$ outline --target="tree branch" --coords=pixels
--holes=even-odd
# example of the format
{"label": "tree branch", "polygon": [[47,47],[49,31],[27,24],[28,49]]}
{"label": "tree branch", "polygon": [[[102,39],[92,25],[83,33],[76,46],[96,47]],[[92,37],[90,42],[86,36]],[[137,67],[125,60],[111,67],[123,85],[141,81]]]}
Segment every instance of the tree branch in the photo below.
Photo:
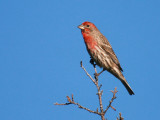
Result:
{"label": "tree branch", "polygon": [[93,62],[90,63],[93,65],[95,71],[94,76],[96,80],[96,84],[95,84],[97,88],[98,93],[97,93],[99,101],[100,108],[101,114],[102,115],[100,115],[102,120],[105,120],[104,114],[105,116],[105,114],[103,110],[102,97],[103,90],[102,92],[100,89],[102,85],[99,86],[98,81],[98,77],[96,67],[96,63],[95,65],[93,60],[89,60]]}
{"label": "tree branch", "polygon": [[85,72],[87,75],[88,77],[89,75],[89,77],[96,86],[97,83],[96,82],[86,70],[83,65],[82,62],[82,60],[80,63],[81,67]]}
{"label": "tree branch", "polygon": [[115,111],[117,110],[111,106],[112,102],[116,99],[116,96],[115,96],[118,91],[117,92],[117,88],[115,88],[114,91],[110,91],[113,93],[113,97],[112,98],[109,102],[109,104],[105,110],[104,113],[106,113],[110,107]]}
{"label": "tree branch", "polygon": [[[85,71],[86,75],[90,78],[96,87],[98,92],[97,94],[98,96],[99,101],[99,105],[100,113],[98,109],[98,107],[96,111],[91,110],[88,108],[84,107],[78,103],[74,101],[73,94],[72,95],[71,99],[68,95],[67,98],[68,103],[67,101],[67,103],[63,103],[59,104],[60,103],[56,103],[53,105],[68,105],[73,104],[79,107],[80,108],[85,110],[91,113],[93,113],[101,116],[101,120],[105,120],[105,117],[104,117],[110,107],[111,108],[115,111],[117,110],[112,106],[113,101],[116,99],[117,88],[114,89],[114,91],[110,91],[113,93],[113,97],[112,98],[109,102],[109,104],[104,111],[102,101],[102,95],[103,91],[101,89],[102,85],[101,84],[99,85],[98,81],[98,77],[100,74],[97,74],[96,65],[95,63],[94,65],[94,62],[91,58],[90,62],[93,66],[95,71],[94,76],[95,79],[94,80],[84,67],[81,60],[80,64],[81,68]],[[119,115],[120,118],[117,118],[117,120],[123,120],[122,116],[121,118],[121,112]],[[102,73],[104,70],[101,72],[99,73]]]}
{"label": "tree branch", "polygon": [[119,119],[117,116],[117,120],[124,120],[124,119],[121,114],[120,112],[119,114]]}
{"label": "tree branch", "polygon": [[100,115],[102,114],[97,111],[94,111],[89,109],[85,107],[84,107],[78,103],[74,102],[73,93],[72,95],[72,101],[71,99],[68,95],[67,98],[68,103],[64,103],[58,104],[60,103],[56,103],[53,105],[67,105],[72,104],[76,105],[80,108],[85,110],[91,113],[94,113]]}

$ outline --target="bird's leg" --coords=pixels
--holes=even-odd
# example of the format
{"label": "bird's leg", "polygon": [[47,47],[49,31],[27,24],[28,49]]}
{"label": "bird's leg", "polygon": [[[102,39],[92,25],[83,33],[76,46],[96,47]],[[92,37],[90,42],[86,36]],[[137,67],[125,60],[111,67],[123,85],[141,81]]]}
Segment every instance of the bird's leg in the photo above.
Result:
{"label": "bird's leg", "polygon": [[[96,64],[95,64],[93,59],[91,57],[90,62],[94,67],[95,69]],[[104,71],[106,70],[104,68],[100,73],[95,73],[95,75],[94,73],[95,77],[97,77]]]}
{"label": "bird's leg", "polygon": [[104,68],[100,73],[96,73],[93,75],[98,76],[104,71],[106,70]]}

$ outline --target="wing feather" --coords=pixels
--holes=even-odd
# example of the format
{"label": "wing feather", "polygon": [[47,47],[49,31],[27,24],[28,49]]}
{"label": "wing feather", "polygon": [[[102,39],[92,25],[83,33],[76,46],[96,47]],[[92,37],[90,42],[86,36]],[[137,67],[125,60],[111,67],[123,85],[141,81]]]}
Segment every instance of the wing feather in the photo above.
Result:
{"label": "wing feather", "polygon": [[122,72],[123,70],[119,62],[117,57],[114,52],[108,40],[102,35],[101,37],[103,38],[100,40],[104,40],[101,42],[103,44],[100,44],[102,49],[109,55],[112,60],[118,67]]}

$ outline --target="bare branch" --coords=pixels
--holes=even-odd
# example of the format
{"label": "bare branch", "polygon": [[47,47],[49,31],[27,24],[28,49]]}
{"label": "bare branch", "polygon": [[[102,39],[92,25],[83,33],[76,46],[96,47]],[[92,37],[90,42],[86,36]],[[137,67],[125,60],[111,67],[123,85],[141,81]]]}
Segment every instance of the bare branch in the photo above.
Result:
{"label": "bare branch", "polygon": [[117,116],[117,120],[124,120],[124,119],[121,114],[120,112],[119,114],[119,119]]}
{"label": "bare branch", "polygon": [[67,105],[72,104],[76,105],[80,108],[85,110],[91,113],[97,114],[100,115],[102,114],[97,111],[94,111],[89,109],[85,107],[84,107],[78,103],[76,103],[74,102],[73,93],[72,95],[72,101],[68,95],[67,98],[68,103],[64,103],[58,104],[60,103],[56,103],[53,105]]}
{"label": "bare branch", "polygon": [[95,65],[93,61],[91,64],[93,65],[95,71],[94,75],[95,75],[96,84],[95,84],[97,88],[98,92],[97,94],[99,99],[100,110],[101,114],[101,119],[104,120],[105,120],[104,114],[105,116],[105,114],[103,110],[102,97],[102,93],[104,92],[99,89],[103,86],[102,85],[98,85],[98,77],[96,67],[96,63]]}
{"label": "bare branch", "polygon": [[[95,78],[94,80],[84,67],[81,60],[81,63],[80,61],[81,68],[85,71],[86,75],[90,78],[95,85],[97,89],[98,93],[97,93],[99,101],[99,110],[97,107],[96,111],[91,110],[88,108],[84,107],[78,103],[77,104],[74,100],[73,93],[71,97],[71,99],[68,95],[67,98],[68,103],[67,101],[67,103],[63,103],[59,104],[60,103],[55,103],[55,105],[68,105],[73,104],[79,107],[80,108],[85,110],[91,113],[97,114],[101,116],[101,120],[106,120],[105,117],[104,117],[109,108],[111,108],[115,111],[117,110],[111,105],[116,98],[117,88],[114,89],[114,91],[110,91],[113,93],[113,97],[112,98],[109,102],[109,104],[105,110],[103,108],[102,100],[102,96],[103,90],[101,90],[102,84],[99,85],[98,80],[98,76],[104,71],[106,70],[102,70],[98,75],[96,68],[96,65],[92,59],[91,58],[90,63],[93,65],[95,73],[94,74],[94,78]],[[117,118],[117,120],[123,120],[122,116],[121,118],[121,112],[119,115],[120,118]]]}
{"label": "bare branch", "polygon": [[87,75],[88,77],[89,75],[89,77],[96,86],[97,83],[96,82],[86,70],[83,65],[82,62],[82,60],[80,63],[82,68],[85,72]]}
{"label": "bare branch", "polygon": [[74,101],[73,94],[72,95],[72,101]]}
{"label": "bare branch", "polygon": [[78,107],[88,111],[92,113],[94,113],[100,115],[102,114],[97,111],[94,111],[82,106],[78,103],[73,103],[76,105],[78,105]]}
{"label": "bare branch", "polygon": [[115,96],[118,91],[117,92],[117,88],[115,88],[114,91],[110,91],[113,93],[113,97],[112,98],[109,102],[109,104],[104,112],[105,114],[107,112],[110,107],[115,111],[117,110],[112,106],[111,105],[114,100],[115,98],[116,100],[116,96]]}
{"label": "bare branch", "polygon": [[64,103],[58,104],[60,103],[54,103],[54,105],[68,105],[72,103]]}

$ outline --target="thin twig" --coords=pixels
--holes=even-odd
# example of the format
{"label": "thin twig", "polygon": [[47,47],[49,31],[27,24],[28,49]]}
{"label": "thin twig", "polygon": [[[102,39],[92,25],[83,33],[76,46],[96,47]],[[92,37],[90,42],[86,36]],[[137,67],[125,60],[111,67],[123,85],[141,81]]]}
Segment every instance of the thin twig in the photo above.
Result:
{"label": "thin twig", "polygon": [[58,104],[60,103],[54,103],[54,105],[68,105],[72,103],[64,103]]}
{"label": "thin twig", "polygon": [[124,120],[124,119],[121,114],[120,112],[119,114],[119,119],[117,116],[117,120]]}
{"label": "thin twig", "polygon": [[82,68],[85,72],[87,75],[88,77],[89,75],[89,77],[96,86],[97,83],[96,82],[86,70],[83,65],[81,60],[80,64]]}
{"label": "thin twig", "polygon": [[67,105],[72,104],[76,105],[80,108],[85,110],[91,113],[94,113],[100,115],[102,114],[100,112],[91,110],[85,107],[84,107],[78,103],[74,102],[73,93],[72,96],[72,101],[68,95],[67,98],[68,103],[64,103],[58,104],[60,103],[56,103],[53,105]]}
{"label": "thin twig", "polygon": [[117,92],[117,88],[115,88],[114,91],[110,91],[113,93],[113,97],[112,98],[109,102],[109,104],[105,110],[104,113],[106,113],[110,107],[115,111],[117,110],[112,106],[111,105],[114,100],[115,98],[116,100],[116,96],[115,96],[118,91]]}

